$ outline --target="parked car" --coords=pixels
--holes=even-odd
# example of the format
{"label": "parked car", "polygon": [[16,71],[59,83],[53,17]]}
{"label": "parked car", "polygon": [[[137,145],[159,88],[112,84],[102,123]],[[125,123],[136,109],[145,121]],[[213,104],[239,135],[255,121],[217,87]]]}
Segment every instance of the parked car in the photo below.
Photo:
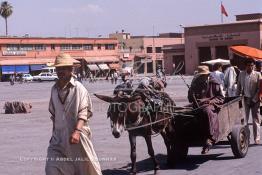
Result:
{"label": "parked car", "polygon": [[20,83],[29,81],[33,81],[33,76],[29,74],[25,73],[26,74],[17,74],[15,78],[15,80],[20,82]]}
{"label": "parked car", "polygon": [[39,75],[35,76],[33,76],[33,80],[36,81],[40,81],[38,82],[45,81],[54,81],[58,80],[58,77],[57,76],[50,73],[40,73]]}
{"label": "parked car", "polygon": [[29,74],[23,74],[22,76],[22,80],[25,81],[32,81],[33,80],[33,76],[32,76]]}

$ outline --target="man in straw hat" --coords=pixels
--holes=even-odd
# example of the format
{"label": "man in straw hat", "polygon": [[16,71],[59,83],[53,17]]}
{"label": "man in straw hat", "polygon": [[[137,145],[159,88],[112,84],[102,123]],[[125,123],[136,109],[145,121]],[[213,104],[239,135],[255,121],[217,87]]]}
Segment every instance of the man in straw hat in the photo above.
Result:
{"label": "man in straw hat", "polygon": [[204,126],[200,128],[205,128],[204,133],[205,131],[205,143],[203,149],[201,153],[206,154],[215,142],[216,143],[218,138],[219,132],[218,113],[224,101],[223,93],[221,87],[221,82],[215,78],[211,75],[207,66],[198,66],[198,69],[197,73],[193,79],[188,93],[188,98],[189,102],[193,103],[193,108],[199,108],[201,117],[198,118],[201,120],[200,124]]}
{"label": "man in straw hat", "polygon": [[58,80],[52,88],[51,91],[51,96],[49,106],[49,111],[51,114],[51,119],[53,122],[53,129],[52,136],[50,140],[50,144],[47,151],[47,160],[45,170],[47,175],[102,175],[99,162],[90,139],[91,133],[88,123],[89,119],[92,115],[92,106],[89,94],[84,86],[73,78],[72,74],[74,59],[73,60],[69,54],[61,54],[56,57],[54,66],[56,67],[56,71],[58,76]]}

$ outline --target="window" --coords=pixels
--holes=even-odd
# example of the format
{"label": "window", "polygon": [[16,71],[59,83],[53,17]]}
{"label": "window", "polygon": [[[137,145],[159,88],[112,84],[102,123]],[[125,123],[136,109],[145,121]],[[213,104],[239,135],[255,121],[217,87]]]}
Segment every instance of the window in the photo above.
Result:
{"label": "window", "polygon": [[35,46],[35,50],[46,50],[46,49],[45,45],[41,44],[36,44]]}
{"label": "window", "polygon": [[34,50],[34,46],[29,44],[27,45],[20,45],[20,50],[23,51],[29,51]]}
{"label": "window", "polygon": [[72,44],[72,50],[81,50],[82,49],[82,45],[80,44]]}
{"label": "window", "polygon": [[211,59],[211,51],[210,47],[198,47],[198,54],[199,60],[199,64],[201,64],[201,62],[207,61]]}
{"label": "window", "polygon": [[101,44],[98,44],[97,47],[98,50],[101,50]]}
{"label": "window", "polygon": [[13,44],[8,44],[7,46],[7,50],[10,51],[15,51],[20,49],[19,45]]}
{"label": "window", "polygon": [[55,50],[55,45],[53,44],[51,44],[51,50]]}
{"label": "window", "polygon": [[91,44],[84,44],[83,47],[84,50],[93,50],[93,45]]}
{"label": "window", "polygon": [[46,49],[45,45],[41,44],[34,44],[36,45],[26,44],[19,45],[15,44],[8,44],[7,46],[7,50],[10,51],[25,51],[40,50],[44,50]]}
{"label": "window", "polygon": [[151,62],[147,62],[146,65],[147,63],[147,73],[153,73],[153,61],[151,59]]}
{"label": "window", "polygon": [[147,53],[152,53],[152,47],[147,47],[146,49]]}
{"label": "window", "polygon": [[105,47],[106,50],[115,50],[115,45],[113,44],[106,44]]}
{"label": "window", "polygon": [[215,54],[216,58],[229,59],[228,46],[216,46],[215,49],[216,53],[215,51],[216,55]]}
{"label": "window", "polygon": [[156,47],[156,53],[161,53],[162,52],[162,48],[160,47]]}
{"label": "window", "polygon": [[61,50],[71,50],[71,45],[69,44],[61,44],[60,47]]}

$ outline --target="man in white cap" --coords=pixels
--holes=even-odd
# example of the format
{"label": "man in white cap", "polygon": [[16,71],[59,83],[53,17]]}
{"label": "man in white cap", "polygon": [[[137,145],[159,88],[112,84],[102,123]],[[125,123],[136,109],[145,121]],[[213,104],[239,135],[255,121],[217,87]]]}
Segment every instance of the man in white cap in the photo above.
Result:
{"label": "man in white cap", "polygon": [[99,162],[90,139],[91,133],[88,123],[89,119],[92,115],[92,106],[89,94],[83,85],[72,77],[72,73],[75,60],[71,58],[71,56],[67,54],[61,54],[56,57],[55,64],[58,80],[52,88],[49,106],[49,111],[51,114],[51,119],[53,122],[53,131],[47,153],[47,160],[45,170],[47,175],[102,175]]}

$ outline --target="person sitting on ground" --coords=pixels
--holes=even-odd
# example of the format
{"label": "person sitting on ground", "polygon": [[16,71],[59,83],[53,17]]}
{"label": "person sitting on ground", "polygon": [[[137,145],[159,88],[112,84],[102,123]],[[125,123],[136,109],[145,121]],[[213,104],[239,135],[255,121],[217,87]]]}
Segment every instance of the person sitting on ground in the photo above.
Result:
{"label": "person sitting on ground", "polygon": [[203,127],[206,128],[205,133],[205,143],[202,150],[201,154],[205,154],[209,151],[213,144],[217,142],[219,134],[218,112],[219,112],[224,101],[224,98],[221,87],[221,82],[220,82],[210,74],[209,69],[207,66],[198,66],[198,72],[193,79],[190,87],[188,93],[188,99],[190,103],[193,103],[193,108],[198,108],[200,113],[201,117],[203,117],[204,123],[208,123],[206,124],[208,125]]}

